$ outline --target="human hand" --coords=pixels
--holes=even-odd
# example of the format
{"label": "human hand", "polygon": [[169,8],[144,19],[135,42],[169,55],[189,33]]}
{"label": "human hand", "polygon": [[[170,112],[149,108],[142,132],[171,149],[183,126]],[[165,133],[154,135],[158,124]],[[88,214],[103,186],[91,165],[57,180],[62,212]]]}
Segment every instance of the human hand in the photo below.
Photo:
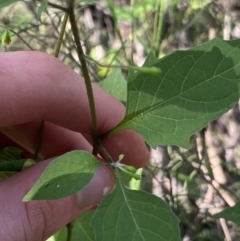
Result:
{"label": "human hand", "polygon": [[[45,54],[36,52],[17,52],[13,53],[0,53],[0,81],[1,85],[0,92],[0,148],[8,146],[19,146],[23,148],[27,157],[30,153],[34,153],[36,138],[41,118],[46,120],[40,151],[40,156],[46,159],[32,167],[0,182],[0,233],[1,241],[44,241],[62,227],[80,215],[86,210],[100,202],[103,197],[104,189],[112,190],[114,183],[114,178],[110,170],[106,167],[100,167],[90,182],[78,193],[60,200],[48,201],[34,201],[25,203],[21,200],[37,180],[51,159],[66,152],[77,149],[92,151],[92,147],[89,142],[92,138],[92,126],[88,100],[84,83],[81,77],[55,58]],[[143,166],[148,159],[149,155],[142,138],[135,132],[129,130],[118,133],[104,140],[103,144],[115,161],[120,154],[124,154],[125,163],[138,167]],[[125,109],[122,104],[97,86],[93,85],[99,129],[101,135],[118,124],[124,116]]]}

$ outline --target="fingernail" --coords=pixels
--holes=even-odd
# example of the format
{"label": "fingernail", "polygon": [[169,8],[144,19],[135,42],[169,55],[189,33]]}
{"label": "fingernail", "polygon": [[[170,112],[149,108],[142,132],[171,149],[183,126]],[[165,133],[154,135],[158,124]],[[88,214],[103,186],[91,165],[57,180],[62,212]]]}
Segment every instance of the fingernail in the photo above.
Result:
{"label": "fingernail", "polygon": [[100,167],[94,175],[91,181],[80,191],[76,194],[77,198],[77,202],[80,209],[87,208],[88,208],[97,204],[113,189],[114,185],[114,177],[111,170],[109,168],[105,167]]}

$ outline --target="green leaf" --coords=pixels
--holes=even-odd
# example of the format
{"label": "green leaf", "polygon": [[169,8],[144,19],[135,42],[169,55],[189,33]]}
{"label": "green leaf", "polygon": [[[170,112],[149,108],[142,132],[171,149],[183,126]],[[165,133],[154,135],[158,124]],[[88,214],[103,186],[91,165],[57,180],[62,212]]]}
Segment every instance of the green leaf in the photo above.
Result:
{"label": "green leaf", "polygon": [[88,152],[78,150],[69,152],[57,158],[49,164],[41,176],[24,198],[23,201],[38,200],[50,200],[59,199],[71,195],[75,193],[85,186],[92,178],[95,172],[101,163],[92,155]]}
{"label": "green leaf", "polygon": [[20,1],[18,0],[0,0],[0,9],[1,9],[11,4]]}
{"label": "green leaf", "polygon": [[32,159],[22,159],[18,160],[4,161],[0,161],[0,172],[20,172],[20,171],[29,167],[35,164],[35,161]]}
{"label": "green leaf", "polygon": [[67,230],[66,226],[65,226],[52,236],[45,241],[67,241]]}
{"label": "green leaf", "polygon": [[2,44],[5,46],[9,46],[11,43],[11,38],[9,32],[9,31],[7,28],[2,35]]}
{"label": "green leaf", "polygon": [[100,204],[93,217],[91,224],[94,228],[95,232],[96,240],[101,241],[124,241],[122,240],[131,241],[157,241],[161,240],[174,241],[180,241],[178,223],[178,219],[172,212],[168,204],[156,196],[142,191],[130,190],[126,188],[118,181],[117,182],[114,191],[107,196]]}
{"label": "green leaf", "polygon": [[[86,241],[95,241],[94,232],[93,228],[89,225],[91,219],[94,213],[94,211],[89,210],[76,219],[71,223],[72,225],[72,229],[71,240],[69,241],[77,241],[81,240]],[[67,235],[68,231],[66,227],[64,227],[47,240],[45,241],[67,241]]]}
{"label": "green leaf", "polygon": [[216,218],[222,218],[235,223],[238,225],[240,225],[240,202],[236,204],[232,207],[227,208],[221,212],[218,213],[213,216]]}
{"label": "green leaf", "polygon": [[156,66],[161,69],[161,74],[156,77],[140,73],[131,72],[128,78],[128,94],[127,109],[125,117],[119,125],[111,131],[108,135],[115,133],[124,129],[132,129],[140,133],[151,147],[156,148],[157,145],[175,145],[184,148],[189,148],[189,140],[190,136],[205,127],[209,122],[218,118],[235,105],[239,98],[240,52],[240,40],[224,41],[218,38],[216,38],[206,43],[185,51],[177,51],[161,59],[156,59],[151,52],[145,62],[144,67]]}
{"label": "green leaf", "polygon": [[22,159],[22,150],[18,148],[14,147],[6,147],[1,150],[0,151],[0,162],[3,161],[11,160]]}
{"label": "green leaf", "polygon": [[73,224],[72,236],[71,241],[77,241],[81,240],[88,241],[94,241],[95,239],[94,230],[89,224],[92,217],[94,213],[94,211],[87,211],[75,220]]}
{"label": "green leaf", "polygon": [[[134,178],[132,178],[129,184],[129,188],[132,190],[140,190],[141,188],[141,181],[143,180],[139,179],[141,180],[137,180]],[[142,176],[143,168],[141,168],[137,170],[136,173],[137,174],[140,176]]]}
{"label": "green leaf", "polygon": [[127,82],[120,69],[113,69],[113,70],[104,80],[99,83],[99,86],[116,98],[121,101],[124,102],[126,102],[127,98]]}
{"label": "green leaf", "polygon": [[1,150],[0,151],[0,181],[5,179],[11,176],[16,173],[21,171],[37,163],[32,159],[23,159],[22,156],[22,150],[18,148],[14,147],[6,147]]}
{"label": "green leaf", "polygon": [[37,16],[40,20],[42,13],[46,11],[48,4],[48,0],[42,0],[40,6],[38,7]]}

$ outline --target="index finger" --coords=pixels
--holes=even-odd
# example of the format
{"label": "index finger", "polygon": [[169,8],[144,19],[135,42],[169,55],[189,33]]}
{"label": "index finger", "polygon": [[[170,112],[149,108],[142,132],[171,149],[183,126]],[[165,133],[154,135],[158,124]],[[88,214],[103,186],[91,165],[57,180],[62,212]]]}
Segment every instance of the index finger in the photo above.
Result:
{"label": "index finger", "polygon": [[[1,109],[4,114],[0,116],[0,127],[22,124],[36,120],[43,119],[55,124],[71,130],[92,135],[93,130],[87,94],[83,79],[76,73],[55,58],[46,54],[35,52],[16,52],[12,53],[0,53],[0,81],[1,85],[0,92],[0,101]],[[148,153],[143,140],[138,134],[132,131],[123,131],[103,141],[104,145],[115,160],[120,154],[124,154],[127,160],[132,164],[136,166],[141,166],[148,160]],[[102,134],[108,131],[118,124],[124,118],[125,109],[123,105],[117,100],[105,92],[96,85],[93,85],[99,133]]]}

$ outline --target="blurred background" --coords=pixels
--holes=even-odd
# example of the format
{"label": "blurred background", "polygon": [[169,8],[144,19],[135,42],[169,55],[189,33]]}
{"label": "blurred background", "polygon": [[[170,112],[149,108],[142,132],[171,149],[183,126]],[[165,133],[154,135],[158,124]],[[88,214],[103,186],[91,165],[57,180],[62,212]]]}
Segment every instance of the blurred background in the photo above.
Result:
{"label": "blurred background", "polygon": [[[87,0],[85,1],[76,1],[76,9],[75,14],[77,21],[82,44],[89,61],[89,71],[93,82],[100,82],[110,74],[112,70],[111,65],[132,65],[141,66],[150,50],[159,58],[160,58],[176,50],[183,50],[200,44],[219,36],[225,40],[240,38],[240,0],[234,0],[128,0],[104,0],[96,1]],[[229,241],[240,240],[240,229],[237,225],[222,219],[214,219],[213,215],[227,207],[232,206],[239,201],[240,193],[240,116],[239,103],[233,109],[192,137],[190,150],[186,150],[173,146],[160,146],[155,150],[150,149],[151,153],[151,158],[149,162],[143,169],[141,182],[130,182],[130,188],[141,188],[147,192],[151,192],[168,202],[174,212],[181,220],[180,227],[183,241]],[[6,33],[6,28],[15,32],[8,31],[12,41],[8,47],[0,42],[0,51],[12,51],[31,50],[17,35],[26,41],[34,50],[48,53],[53,55],[59,35],[64,14],[61,8],[67,5],[65,1],[57,0],[42,1],[23,1],[14,3],[6,7],[0,6],[0,35],[3,40]],[[76,71],[81,72],[69,23],[67,24],[59,59]],[[123,75],[127,78],[127,70],[122,68]],[[121,88],[126,88],[126,83],[122,82]],[[123,103],[126,97],[120,96]],[[102,64],[100,66],[93,61]]]}

